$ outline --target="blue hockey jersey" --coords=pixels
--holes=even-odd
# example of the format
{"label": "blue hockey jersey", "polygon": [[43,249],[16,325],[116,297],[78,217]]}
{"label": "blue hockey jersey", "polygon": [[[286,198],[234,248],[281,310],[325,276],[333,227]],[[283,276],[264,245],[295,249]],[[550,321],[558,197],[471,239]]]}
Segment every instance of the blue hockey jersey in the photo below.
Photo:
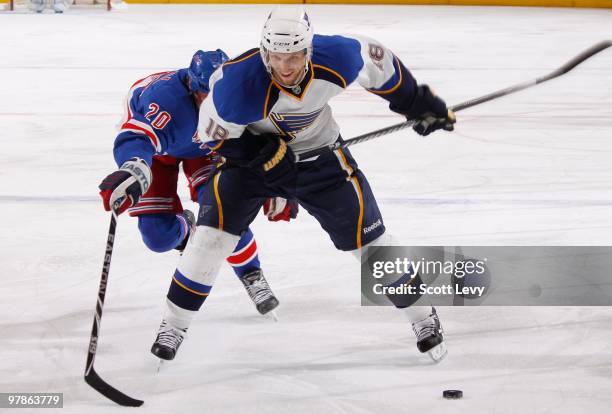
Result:
{"label": "blue hockey jersey", "polygon": [[225,139],[239,138],[246,129],[255,134],[269,133],[281,135],[296,154],[334,143],[339,135],[339,128],[332,116],[329,100],[342,92],[352,83],[356,81],[363,87],[389,101],[391,109],[401,113],[410,109],[417,92],[416,81],[396,56],[378,42],[371,38],[315,35],[313,41],[313,52],[306,76],[297,87],[288,88],[276,82],[269,74],[261,59],[258,49],[253,49],[226,63],[210,77],[210,94],[200,109],[199,133],[212,149],[220,149]]}
{"label": "blue hockey jersey", "polygon": [[177,71],[165,72],[153,74],[136,82],[131,88],[126,99],[125,115],[120,125],[120,130],[114,144],[114,156],[119,167],[127,160],[134,157],[141,158],[151,165],[152,157],[157,154],[171,155],[177,158],[189,159],[207,155],[211,152],[199,140],[197,131],[199,112],[187,86],[187,69],[182,69]]}

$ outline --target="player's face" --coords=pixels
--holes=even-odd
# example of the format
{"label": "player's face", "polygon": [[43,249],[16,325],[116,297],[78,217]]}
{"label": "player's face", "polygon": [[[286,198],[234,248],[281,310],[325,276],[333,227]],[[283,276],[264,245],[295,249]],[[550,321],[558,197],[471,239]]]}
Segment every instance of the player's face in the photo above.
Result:
{"label": "player's face", "polygon": [[304,74],[304,71],[306,63],[306,55],[304,52],[286,53],[281,53],[269,52],[269,63],[275,78],[285,85],[290,86],[297,84],[301,79]]}

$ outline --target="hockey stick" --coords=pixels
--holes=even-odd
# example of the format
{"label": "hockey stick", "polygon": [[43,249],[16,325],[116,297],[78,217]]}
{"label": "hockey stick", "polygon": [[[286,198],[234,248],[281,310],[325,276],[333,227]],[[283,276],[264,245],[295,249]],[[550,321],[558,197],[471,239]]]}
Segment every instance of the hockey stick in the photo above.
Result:
{"label": "hockey stick", "polygon": [[88,352],[84,377],[85,381],[93,388],[111,400],[118,404],[123,406],[138,407],[142,405],[144,401],[131,398],[107,383],[98,375],[94,369],[94,362],[97,350],[98,341],[102,314],[107,284],[111,261],[113,250],[117,221],[116,212],[112,211],[105,253],[102,270],[96,306],[96,312],[93,323]]}
{"label": "hockey stick", "polygon": [[[450,107],[452,111],[456,112],[517,92],[558,77],[568,72],[581,63],[612,45],[612,40],[605,40],[589,48],[549,74],[521,83],[506,88]],[[304,160],[321,155],[326,152],[348,147],[363,142],[367,141],[402,130],[413,125],[415,120],[409,120],[404,122],[370,132],[344,141],[340,141],[325,147],[318,148],[296,155],[296,161]]]}

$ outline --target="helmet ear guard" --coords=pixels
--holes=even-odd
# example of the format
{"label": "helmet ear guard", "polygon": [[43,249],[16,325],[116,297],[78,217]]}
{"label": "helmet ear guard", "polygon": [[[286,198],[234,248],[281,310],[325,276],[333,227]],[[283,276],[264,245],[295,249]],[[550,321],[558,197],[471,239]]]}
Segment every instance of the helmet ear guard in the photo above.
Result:
{"label": "helmet ear guard", "polygon": [[229,60],[228,56],[220,49],[213,51],[206,51],[198,50],[193,56],[188,71],[188,75],[190,82],[190,88],[192,93],[198,92],[207,93],[210,91],[209,84],[210,77],[214,71],[224,63]]}

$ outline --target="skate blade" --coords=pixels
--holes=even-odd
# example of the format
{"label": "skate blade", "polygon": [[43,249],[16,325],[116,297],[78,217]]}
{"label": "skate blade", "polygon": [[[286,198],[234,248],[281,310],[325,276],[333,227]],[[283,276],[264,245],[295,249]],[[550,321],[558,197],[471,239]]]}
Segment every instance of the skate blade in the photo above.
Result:
{"label": "skate blade", "polygon": [[159,359],[159,361],[157,367],[156,373],[159,374],[163,364],[164,364],[164,360],[163,359]]}
{"label": "skate blade", "polygon": [[446,343],[444,342],[443,342],[428,351],[428,353],[430,357],[435,363],[439,363],[440,362],[446,357],[448,352],[447,351]]}
{"label": "skate blade", "polygon": [[273,310],[264,315],[267,319],[270,319],[274,321],[274,322],[278,322],[279,320],[279,319],[275,311]]}

